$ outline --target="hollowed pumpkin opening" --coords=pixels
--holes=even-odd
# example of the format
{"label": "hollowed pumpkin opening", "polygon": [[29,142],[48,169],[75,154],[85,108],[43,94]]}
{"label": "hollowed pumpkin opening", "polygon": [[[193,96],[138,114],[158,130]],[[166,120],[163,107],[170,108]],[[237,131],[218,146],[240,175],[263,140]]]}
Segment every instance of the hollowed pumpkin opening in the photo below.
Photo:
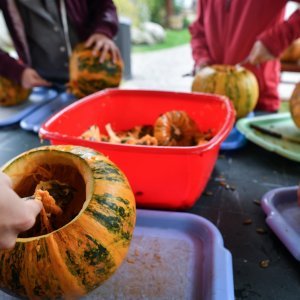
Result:
{"label": "hollowed pumpkin opening", "polygon": [[46,193],[55,200],[54,205],[61,211],[58,214],[48,208],[42,199],[44,206],[39,216],[37,217],[35,225],[29,230],[20,234],[19,238],[29,238],[47,234],[62,227],[74,219],[82,209],[87,197],[86,179],[83,176],[84,169],[76,159],[75,162],[62,155],[52,157],[51,152],[46,152],[41,156],[37,156],[36,160],[33,154],[28,157],[32,158],[32,162],[26,159],[26,166],[22,173],[16,172],[22,164],[16,167],[10,176],[15,179],[13,188],[18,195],[23,198],[34,195],[36,191],[47,191]]}

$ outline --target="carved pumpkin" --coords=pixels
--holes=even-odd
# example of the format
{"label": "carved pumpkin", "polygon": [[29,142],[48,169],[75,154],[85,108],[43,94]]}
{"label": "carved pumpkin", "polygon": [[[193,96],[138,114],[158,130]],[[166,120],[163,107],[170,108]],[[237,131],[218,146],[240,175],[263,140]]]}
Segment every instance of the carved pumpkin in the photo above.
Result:
{"label": "carved pumpkin", "polygon": [[[97,287],[112,275],[120,265],[127,253],[135,224],[136,213],[134,195],[124,174],[110,161],[106,157],[92,149],[76,146],[45,146],[23,153],[5,165],[2,170],[12,178],[14,190],[23,198],[33,194],[37,185],[50,186],[48,193],[52,193],[51,188],[60,193],[64,203],[61,207],[62,212],[48,219],[53,227],[52,231],[45,234],[39,235],[39,225],[37,220],[35,227],[26,232],[22,233],[12,250],[0,250],[0,288],[15,295],[32,299],[74,299],[86,294]],[[65,189],[54,188],[58,181],[72,189],[71,197],[63,196]]]}
{"label": "carved pumpkin", "polygon": [[236,113],[236,117],[240,118],[244,117],[254,109],[257,103],[259,94],[259,89],[257,80],[255,76],[252,72],[241,66],[219,65],[212,65],[202,69],[196,74],[192,84],[192,92],[200,92],[218,94],[227,96],[233,103]]}
{"label": "carved pumpkin", "polygon": [[24,89],[21,85],[17,84],[10,80],[6,78],[0,76],[0,106],[12,106],[20,104],[26,101],[30,95],[31,91],[30,89]]}
{"label": "carved pumpkin", "polygon": [[297,39],[287,48],[284,51],[280,56],[280,60],[283,62],[298,62],[296,61],[300,60],[300,38],[298,39]]}
{"label": "carved pumpkin", "polygon": [[102,52],[98,52],[96,56],[92,54],[92,49],[88,48],[85,48],[83,44],[78,44],[74,49],[70,59],[69,74],[70,78],[68,86],[69,88],[69,92],[73,93],[78,99],[106,88],[111,88],[118,87],[121,81],[123,72],[123,62],[120,58],[116,63],[112,62],[110,53],[107,53],[106,57],[103,63],[98,62]]}
{"label": "carved pumpkin", "polygon": [[293,92],[289,101],[289,105],[291,116],[295,124],[299,129],[300,127],[300,82],[298,83],[297,83],[293,91]]}

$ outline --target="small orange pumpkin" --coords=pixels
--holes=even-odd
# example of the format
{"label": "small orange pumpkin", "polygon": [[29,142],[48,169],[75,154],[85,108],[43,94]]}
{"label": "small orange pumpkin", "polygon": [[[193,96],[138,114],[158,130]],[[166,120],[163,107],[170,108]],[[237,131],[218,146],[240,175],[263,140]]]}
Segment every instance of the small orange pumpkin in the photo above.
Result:
{"label": "small orange pumpkin", "polygon": [[30,89],[25,89],[20,85],[4,77],[0,77],[0,106],[12,106],[20,104],[26,101],[30,95],[31,91]]}
{"label": "small orange pumpkin", "polygon": [[189,116],[185,111],[171,111],[161,115],[156,121],[154,125],[154,136],[157,140],[159,146],[191,146],[196,144],[195,138],[197,131],[197,127],[195,123]]}

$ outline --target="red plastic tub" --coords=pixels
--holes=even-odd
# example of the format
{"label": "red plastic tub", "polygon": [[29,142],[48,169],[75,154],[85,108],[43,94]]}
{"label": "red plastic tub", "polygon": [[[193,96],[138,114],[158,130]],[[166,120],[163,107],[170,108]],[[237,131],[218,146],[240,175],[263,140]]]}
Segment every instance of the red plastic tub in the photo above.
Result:
{"label": "red plastic tub", "polygon": [[[183,209],[192,207],[203,191],[214,167],[221,143],[225,140],[233,126],[235,118],[234,109],[230,100],[222,96],[197,93],[189,93],[158,91],[107,89],[84,98],[64,109],[49,119],[40,129],[40,136],[54,144],[67,144],[80,145],[93,148],[108,156],[126,175],[135,193],[137,206],[142,207],[168,209]],[[197,124],[201,131],[212,130],[214,137],[207,143],[202,145],[189,147],[170,147],[115,144],[82,140],[79,136],[92,125],[97,124],[102,132],[106,132],[105,125],[109,122],[115,131],[126,130],[138,125],[153,124],[159,115],[172,110],[185,110]]]}

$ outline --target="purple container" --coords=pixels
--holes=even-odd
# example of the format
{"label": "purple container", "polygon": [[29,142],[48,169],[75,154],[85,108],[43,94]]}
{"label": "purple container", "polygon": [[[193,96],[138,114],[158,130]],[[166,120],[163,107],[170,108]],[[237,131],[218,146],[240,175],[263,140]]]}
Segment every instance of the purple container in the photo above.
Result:
{"label": "purple container", "polygon": [[126,260],[113,276],[105,283],[86,297],[84,299],[113,299],[132,300],[149,299],[153,300],[166,299],[178,299],[229,300],[234,299],[232,260],[230,252],[224,248],[222,236],[216,227],[209,221],[196,215],[185,213],[145,210],[137,210],[137,222],[132,243]]}
{"label": "purple container", "polygon": [[266,222],[282,242],[296,259],[300,261],[300,247],[299,249],[300,241],[300,207],[297,201],[297,185],[292,187],[282,188],[278,188],[270,191],[263,196],[261,204],[264,211],[267,215]]}
{"label": "purple container", "polygon": [[[81,299],[91,300],[97,300],[101,299],[110,300],[120,299],[125,300],[164,300],[168,299],[177,300],[192,300],[196,299],[207,300],[234,300],[234,287],[233,282],[232,259],[230,252],[224,248],[222,236],[216,227],[209,221],[196,215],[185,213],[145,210],[137,210],[137,222],[128,255],[121,266],[111,278],[98,288]],[[0,299],[7,300],[16,299],[0,291]]]}

